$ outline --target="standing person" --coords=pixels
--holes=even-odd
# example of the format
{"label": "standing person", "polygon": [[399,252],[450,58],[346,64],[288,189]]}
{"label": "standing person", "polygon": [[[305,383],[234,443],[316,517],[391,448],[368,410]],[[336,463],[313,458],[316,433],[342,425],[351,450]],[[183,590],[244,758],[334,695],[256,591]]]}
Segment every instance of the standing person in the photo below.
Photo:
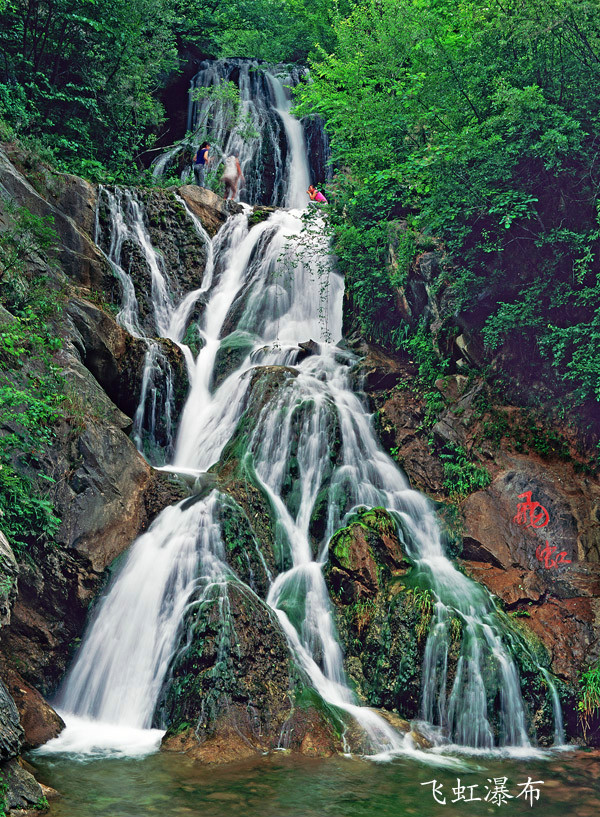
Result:
{"label": "standing person", "polygon": [[224,170],[222,178],[225,185],[225,194],[224,199],[227,201],[228,197],[232,200],[236,197],[239,181],[245,181],[237,155],[231,154],[225,159]]}
{"label": "standing person", "polygon": [[208,157],[208,153],[210,146],[208,142],[203,142],[194,157],[194,163],[193,167],[196,184],[199,186],[204,187],[205,183],[205,170],[210,161]]}
{"label": "standing person", "polygon": [[328,204],[326,197],[312,185],[309,185],[307,192],[311,200],[311,201],[315,201],[319,203]]}

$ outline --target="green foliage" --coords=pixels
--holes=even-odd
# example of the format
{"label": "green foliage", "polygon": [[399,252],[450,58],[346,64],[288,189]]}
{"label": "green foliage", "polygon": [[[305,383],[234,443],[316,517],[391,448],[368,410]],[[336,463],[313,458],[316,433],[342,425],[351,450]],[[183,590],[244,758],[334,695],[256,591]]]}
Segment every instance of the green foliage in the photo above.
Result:
{"label": "green foliage", "polygon": [[600,662],[583,672],[579,680],[580,690],[579,700],[577,707],[584,734],[589,727],[590,719],[597,714],[600,709]]}
{"label": "green foliage", "polygon": [[40,137],[56,157],[73,167],[95,160],[113,168],[130,165],[134,154],[148,146],[150,133],[163,121],[162,107],[154,94],[160,79],[176,66],[175,9],[171,0],[130,0],[126,3],[113,3],[103,0],[12,0],[0,14],[0,41],[4,57],[0,70],[0,82],[4,90],[0,95],[2,114],[16,131]]}
{"label": "green foliage", "polygon": [[[326,119],[336,165],[345,169],[339,176],[341,214],[335,225],[350,292],[362,323],[375,339],[388,341],[394,322],[393,295],[386,276],[385,221],[416,212],[415,228],[445,241],[453,274],[442,273],[449,319],[458,316],[481,331],[490,353],[503,348],[519,362],[513,374],[526,383],[547,360],[578,403],[600,400],[600,231],[598,226],[597,129],[600,118],[600,100],[594,90],[600,77],[600,6],[587,0],[458,0],[362,0],[349,16],[336,22],[336,48],[319,52],[312,62],[313,82],[299,88],[300,112],[316,112]],[[405,327],[396,330],[396,341],[405,341],[416,333]],[[356,272],[351,269],[353,253],[356,257]],[[402,285],[401,275],[392,285]]]}
{"label": "green foliage", "polygon": [[[164,110],[159,96],[166,82],[172,80],[179,67],[179,54],[189,59],[189,49],[199,50],[208,56],[245,56],[273,61],[304,61],[318,42],[330,49],[334,41],[333,20],[349,9],[349,0],[332,5],[326,0],[270,0],[128,0],[114,4],[107,0],[11,0],[0,4],[0,136],[7,139],[20,135],[42,148],[56,166],[98,181],[134,183],[142,168],[138,158],[153,145],[164,124]],[[152,183],[151,177],[141,174],[146,183]]]}
{"label": "green foliage", "polygon": [[350,0],[341,0],[332,4],[328,0],[235,0],[217,4],[217,9],[213,19],[220,23],[220,30],[216,37],[216,51],[223,56],[245,56],[262,59],[272,62],[303,62],[318,43],[327,49],[333,47],[334,33],[331,23],[352,6]]}
{"label": "green foliage", "polygon": [[392,334],[397,325],[394,313],[393,271],[388,262],[390,238],[390,229],[386,221],[386,210],[371,207],[367,197],[362,201],[354,200],[350,183],[338,185],[333,205],[330,209],[330,217],[334,235],[333,247],[340,269],[345,276],[346,291],[354,306],[363,336],[371,341],[388,343],[392,341]]}
{"label": "green foliage", "polygon": [[433,614],[434,610],[434,598],[430,589],[415,587],[406,591],[405,597],[407,609],[416,612],[420,617],[415,627],[415,633],[419,642],[427,635]]}
{"label": "green foliage", "polygon": [[475,463],[470,459],[462,447],[454,443],[446,442],[439,454],[439,458],[442,464],[444,475],[444,486],[450,496],[454,498],[458,498],[466,496],[472,492],[486,488],[491,483],[491,478],[486,468]]}
{"label": "green foliage", "polygon": [[60,295],[49,288],[46,276],[28,272],[27,260],[49,258],[58,238],[47,220],[36,216],[23,208],[4,207],[8,226],[0,236],[0,376],[0,526],[18,552],[33,540],[50,541],[61,523],[46,492],[38,487],[43,479],[48,480],[48,490],[54,480],[44,475],[40,467],[55,435],[54,427],[62,415],[63,381],[52,361],[52,355],[61,345],[50,324],[60,307]]}
{"label": "green foliage", "polygon": [[8,789],[8,785],[4,778],[4,776],[0,774],[0,817],[6,817],[7,813],[8,806],[6,800],[6,794]]}

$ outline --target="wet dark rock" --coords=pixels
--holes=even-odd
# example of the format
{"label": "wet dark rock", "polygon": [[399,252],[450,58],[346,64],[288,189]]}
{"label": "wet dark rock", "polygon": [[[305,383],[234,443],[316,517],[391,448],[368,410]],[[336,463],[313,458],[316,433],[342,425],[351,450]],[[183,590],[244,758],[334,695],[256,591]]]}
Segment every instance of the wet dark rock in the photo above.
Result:
{"label": "wet dark rock", "polygon": [[411,719],[419,715],[421,665],[432,611],[430,602],[420,609],[409,591],[411,568],[397,535],[395,523],[385,510],[377,508],[357,513],[355,520],[332,537],[329,552],[330,560],[325,569],[325,575],[334,605],[338,630],[344,650],[346,671],[362,703],[369,706],[400,712],[401,717]]}
{"label": "wet dark rock", "polygon": [[[420,705],[424,650],[434,613],[435,596],[428,587],[428,579],[405,555],[393,520],[382,508],[358,513],[348,526],[335,534],[330,543],[330,562],[324,572],[335,606],[338,629],[344,648],[346,670],[362,702],[367,705],[399,712],[401,717],[410,719],[420,716]],[[517,664],[532,736],[544,743],[552,743],[554,726],[552,706],[547,685],[539,666],[549,668],[550,658],[543,644],[533,631],[520,620],[505,619],[505,637]],[[462,619],[456,615],[451,619],[447,667],[448,671],[446,693],[452,689],[462,642]],[[501,731],[496,702],[497,686],[491,677],[488,687],[488,709],[490,724],[498,736]],[[431,745],[426,738],[415,733],[412,740],[424,749]],[[568,698],[568,688],[555,678],[560,695]]]}
{"label": "wet dark rock", "polygon": [[222,340],[216,356],[213,374],[212,388],[216,390],[221,384],[233,371],[237,369],[250,352],[254,346],[254,338],[249,334],[238,330],[229,335]]}
{"label": "wet dark rock", "polygon": [[299,343],[298,345],[301,350],[296,360],[299,363],[307,357],[312,355],[316,355],[320,354],[320,344],[312,340],[307,341]]}
{"label": "wet dark rock", "polygon": [[47,810],[43,801],[44,794],[42,788],[31,773],[24,768],[18,760],[13,759],[0,766],[0,773],[6,788],[4,795],[6,807],[9,811],[34,809],[43,812]]}
{"label": "wet dark rock", "polygon": [[[220,462],[214,469],[219,479],[220,490],[229,495],[243,512],[247,523],[230,509],[224,511],[227,527],[224,533],[229,549],[229,558],[234,570],[242,570],[238,574],[261,594],[266,594],[269,582],[266,569],[274,575],[292,566],[288,549],[276,534],[273,513],[267,498],[256,485],[252,468],[246,457],[249,438],[265,405],[276,397],[291,379],[298,376],[297,370],[282,366],[255,367],[247,375],[250,379],[245,408],[232,439],[224,448]],[[246,556],[241,557],[240,544],[243,540],[249,547]],[[241,533],[245,523],[248,527],[246,533]]]}
{"label": "wet dark rock", "polygon": [[0,680],[0,761],[5,761],[15,757],[19,754],[24,738],[24,733],[20,723],[18,710],[7,688],[2,680]]}
{"label": "wet dark rock", "polygon": [[266,598],[273,576],[277,574],[276,555],[276,546],[270,521],[269,508],[260,491],[246,481],[233,479],[223,485],[229,496],[222,501],[219,514],[222,538],[227,551],[227,560],[239,578],[262,598]]}
{"label": "wet dark rock", "polygon": [[185,621],[185,632],[168,680],[160,709],[161,721],[169,727],[163,743],[163,750],[184,751],[197,761],[225,763],[279,747],[283,738],[285,748],[312,754],[332,754],[340,745],[325,717],[301,700],[303,680],[291,661],[286,639],[274,613],[249,588],[230,582],[226,587],[215,588],[190,608]]}
{"label": "wet dark rock", "polygon": [[30,558],[20,564],[19,593],[12,612],[10,626],[0,631],[0,645],[4,653],[19,667],[27,682],[45,694],[51,694],[60,679],[82,633],[88,610],[106,578],[106,570],[113,560],[125,550],[158,512],[182,496],[182,488],[164,475],[153,472],[124,433],[110,422],[84,415],[76,428],[66,423],[59,427],[58,436],[44,467],[56,479],[50,493],[55,509],[62,522],[53,544],[32,543],[29,548]]}
{"label": "wet dark rock", "polygon": [[372,598],[383,590],[383,586],[392,574],[400,575],[410,567],[410,563],[405,559],[398,538],[394,521],[384,509],[374,509],[357,514],[357,520],[335,534],[329,543],[330,563],[328,567],[329,579],[337,598],[349,604]]}
{"label": "wet dark rock", "polygon": [[332,167],[328,163],[330,156],[329,140],[325,132],[323,120],[317,115],[303,117],[302,122],[307,148],[307,152],[311,178],[311,182],[316,185],[321,185],[331,179],[332,175]]}
{"label": "wet dark rock", "polygon": [[[208,253],[206,244],[200,240],[196,228],[179,201],[177,201],[172,190],[139,190],[140,197],[143,202],[149,235],[153,246],[159,252],[164,274],[169,279],[172,289],[178,301],[185,294],[201,286]],[[180,192],[188,189],[183,187]]]}

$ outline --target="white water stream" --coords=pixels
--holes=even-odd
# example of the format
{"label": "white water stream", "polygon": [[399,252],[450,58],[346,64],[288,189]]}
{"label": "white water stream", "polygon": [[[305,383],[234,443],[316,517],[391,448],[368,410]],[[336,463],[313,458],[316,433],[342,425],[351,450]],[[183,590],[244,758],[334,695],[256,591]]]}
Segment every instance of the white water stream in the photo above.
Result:
{"label": "white water stream", "polygon": [[[410,489],[403,475],[379,446],[363,403],[351,389],[349,373],[355,358],[341,349],[343,280],[328,264],[328,248],[322,224],[305,233],[300,210],[279,211],[250,230],[246,213],[231,217],[212,242],[203,285],[175,305],[165,270],[147,235],[141,206],[130,193],[105,193],[112,226],[109,257],[124,291],[120,322],[134,335],[143,336],[133,283],[119,262],[123,241],[130,238],[140,247],[152,276],[155,332],[181,344],[191,310],[201,294],[207,298],[198,329],[203,346],[196,357],[184,346],[190,377],[190,392],[179,424],[171,469],[200,477],[219,459],[250,399],[251,381],[257,366],[293,366],[296,372],[265,404],[250,435],[247,450],[259,482],[277,516],[279,543],[289,554],[290,568],[274,577],[266,600],[276,613],[295,658],[324,700],[348,713],[365,731],[370,755],[423,754],[372,710],[359,706],[348,684],[322,569],[329,537],[342,525],[347,514],[359,506],[383,506],[396,513],[405,534],[405,547],[434,590],[438,602],[424,661],[423,718],[444,728],[451,742],[482,748],[492,748],[494,740],[487,704],[486,673],[498,687],[501,743],[526,750],[530,746],[517,668],[504,640],[489,593],[459,573],[444,555],[435,515],[425,497]],[[60,707],[68,725],[64,733],[42,750],[136,754],[156,748],[162,732],[149,729],[190,598],[225,588],[235,578],[226,561],[217,514],[223,498],[215,489],[205,498],[167,508],[132,546],[97,610],[60,694]],[[275,84],[275,101],[288,137],[289,205],[301,203],[308,177],[302,133],[289,114],[287,101]],[[249,347],[243,360],[214,388],[221,343],[235,331]],[[455,681],[447,696],[448,630],[451,615],[462,618],[463,637]],[[314,559],[308,526],[319,494],[327,484],[326,534]],[[292,498],[284,487],[293,458],[299,473],[299,490]],[[302,357],[298,343],[311,340],[320,344],[316,354]],[[207,240],[198,223],[199,240]]]}

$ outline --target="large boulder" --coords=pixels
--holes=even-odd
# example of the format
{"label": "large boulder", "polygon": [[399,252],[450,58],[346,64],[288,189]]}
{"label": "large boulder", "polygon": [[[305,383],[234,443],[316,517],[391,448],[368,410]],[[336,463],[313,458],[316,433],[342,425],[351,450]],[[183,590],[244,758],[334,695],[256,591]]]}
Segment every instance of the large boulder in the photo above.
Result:
{"label": "large boulder", "polygon": [[230,210],[222,198],[215,193],[207,189],[193,185],[187,185],[179,188],[178,193],[190,209],[200,220],[204,228],[211,237],[215,235],[228,217]]}
{"label": "large boulder", "polygon": [[[150,346],[148,341],[131,336],[118,325],[112,316],[94,304],[81,298],[72,298],[66,306],[68,339],[67,343],[75,349],[81,361],[92,374],[109,397],[126,415],[133,418],[139,403],[146,359]],[[150,342],[157,345],[171,372],[175,401],[173,421],[177,420],[186,397],[188,385],[187,372],[183,355],[179,347],[169,339],[155,338]],[[121,428],[127,428],[127,422],[121,424]]]}
{"label": "large boulder", "polygon": [[[600,656],[600,640],[595,627],[600,611],[600,565],[598,561],[600,526],[596,509],[600,507],[600,487],[595,481],[575,473],[569,462],[543,463],[521,455],[504,453],[500,459],[503,466],[488,488],[468,496],[461,505],[464,522],[464,565],[468,572],[502,599],[509,609],[527,617],[530,626],[550,651],[555,673],[575,684],[583,667]],[[532,502],[540,504],[533,509],[533,526],[530,509],[522,507],[523,516],[519,517],[519,506],[527,502],[529,492]]]}
{"label": "large boulder", "polygon": [[421,667],[425,645],[433,610],[431,593],[423,591],[422,604],[416,603],[422,598],[411,589],[411,565],[405,555],[398,536],[395,522],[383,508],[360,511],[347,525],[333,536],[329,545],[329,562],[325,569],[325,576],[332,597],[339,635],[344,649],[346,671],[362,703],[390,711],[397,710],[406,718],[418,717],[419,712]]}
{"label": "large boulder", "polygon": [[273,611],[247,587],[232,581],[201,591],[189,607],[184,624],[184,632],[171,669],[160,710],[161,722],[169,727],[163,743],[163,751],[185,751],[191,758],[207,763],[229,762],[281,747],[314,755],[330,755],[342,747],[332,726],[313,704],[310,695],[304,695],[305,685],[302,675],[294,666],[285,636]]}

